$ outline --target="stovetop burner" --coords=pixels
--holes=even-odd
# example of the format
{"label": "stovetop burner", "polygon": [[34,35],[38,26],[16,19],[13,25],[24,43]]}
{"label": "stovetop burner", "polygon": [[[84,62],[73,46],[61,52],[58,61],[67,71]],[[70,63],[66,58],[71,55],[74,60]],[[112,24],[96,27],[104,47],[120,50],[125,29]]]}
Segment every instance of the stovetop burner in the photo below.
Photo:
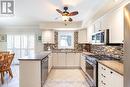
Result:
{"label": "stovetop burner", "polygon": [[94,58],[97,60],[112,60],[113,58],[114,57],[110,57],[106,55],[89,55],[89,57]]}
{"label": "stovetop burner", "polygon": [[86,60],[88,60],[93,63],[95,63],[99,60],[113,60],[113,57],[110,57],[106,55],[87,55],[86,58]]}

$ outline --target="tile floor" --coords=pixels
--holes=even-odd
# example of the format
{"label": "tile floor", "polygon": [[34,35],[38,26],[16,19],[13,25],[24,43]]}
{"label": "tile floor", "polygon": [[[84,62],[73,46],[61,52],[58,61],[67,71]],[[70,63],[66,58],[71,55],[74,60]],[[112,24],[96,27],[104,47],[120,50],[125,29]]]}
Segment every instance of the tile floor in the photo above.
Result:
{"label": "tile floor", "polygon": [[[79,69],[52,69],[50,73],[49,74],[47,81],[45,83],[44,87],[89,87],[89,86],[86,81],[81,72]],[[19,66],[17,65],[13,66],[12,65],[12,69],[14,77],[13,79],[8,78],[8,75],[5,76],[5,81],[4,85],[1,84],[1,80],[0,83],[0,87],[19,87]]]}
{"label": "tile floor", "polygon": [[49,75],[47,81],[45,83],[44,87],[89,87],[89,86],[82,74],[80,70],[78,69],[52,69],[52,70]]}

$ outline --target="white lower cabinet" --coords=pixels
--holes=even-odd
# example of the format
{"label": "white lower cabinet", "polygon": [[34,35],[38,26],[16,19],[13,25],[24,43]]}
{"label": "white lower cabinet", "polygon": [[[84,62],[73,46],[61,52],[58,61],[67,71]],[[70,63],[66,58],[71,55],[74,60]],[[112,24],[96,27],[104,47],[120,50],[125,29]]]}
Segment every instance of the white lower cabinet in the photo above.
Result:
{"label": "white lower cabinet", "polygon": [[58,65],[58,53],[52,53],[52,63],[54,67],[57,67]]}
{"label": "white lower cabinet", "polygon": [[66,65],[67,67],[71,67],[74,66],[75,53],[67,53],[66,56],[67,54],[66,61]]}
{"label": "white lower cabinet", "polygon": [[74,67],[79,67],[80,65],[80,53],[53,53],[53,66],[56,67],[67,67],[65,68]]}
{"label": "white lower cabinet", "polygon": [[98,68],[98,87],[123,87],[123,76],[114,71],[99,63]]}
{"label": "white lower cabinet", "polygon": [[82,54],[78,53],[75,53],[74,56],[75,56],[74,61],[74,66],[80,67],[80,59],[81,61],[80,55]]}
{"label": "white lower cabinet", "polygon": [[58,66],[61,67],[65,67],[66,65],[66,54],[64,53],[58,53],[58,60],[57,58],[58,62]]}

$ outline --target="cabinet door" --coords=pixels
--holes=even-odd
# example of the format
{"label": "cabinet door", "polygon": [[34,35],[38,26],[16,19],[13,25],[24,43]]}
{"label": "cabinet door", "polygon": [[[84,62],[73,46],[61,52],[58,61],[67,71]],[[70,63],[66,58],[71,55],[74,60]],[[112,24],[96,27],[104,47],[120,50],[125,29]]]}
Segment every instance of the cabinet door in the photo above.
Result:
{"label": "cabinet door", "polygon": [[94,32],[94,24],[90,25],[87,29],[87,41],[88,43],[92,43],[92,35]]}
{"label": "cabinet door", "polygon": [[58,66],[58,53],[52,53],[52,63],[54,67]]}
{"label": "cabinet door", "polygon": [[58,53],[58,66],[61,67],[65,67],[66,65],[66,53]]}
{"label": "cabinet door", "polygon": [[67,53],[66,61],[66,65],[67,67],[71,67],[74,66],[75,53]]}
{"label": "cabinet door", "polygon": [[42,43],[54,43],[54,31],[43,31],[42,34]]}
{"label": "cabinet door", "polygon": [[80,64],[80,53],[75,53],[74,57],[75,55],[74,62],[74,66],[78,66],[79,68]]}
{"label": "cabinet door", "polygon": [[101,18],[99,18],[99,19],[95,21],[94,26],[94,32],[98,32],[102,30],[101,25]]}
{"label": "cabinet door", "polygon": [[123,36],[124,32],[124,19],[123,8],[120,8],[108,14],[102,18],[103,20],[102,21],[102,25],[104,29],[110,29],[110,34],[109,37],[110,35],[109,39],[110,43],[124,43],[122,42],[124,39],[124,34]]}
{"label": "cabinet door", "polygon": [[81,29],[83,30],[79,30],[78,33],[78,43],[87,43],[87,29]]}
{"label": "cabinet door", "polygon": [[122,76],[114,71],[110,69],[108,71],[108,78],[107,79],[108,83],[108,87],[123,87],[123,76]]}

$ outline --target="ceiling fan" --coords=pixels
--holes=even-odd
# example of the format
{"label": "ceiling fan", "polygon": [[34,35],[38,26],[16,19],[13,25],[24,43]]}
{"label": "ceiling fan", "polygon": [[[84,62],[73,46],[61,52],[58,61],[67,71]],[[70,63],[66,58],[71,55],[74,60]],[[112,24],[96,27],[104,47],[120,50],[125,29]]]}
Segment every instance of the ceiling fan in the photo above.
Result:
{"label": "ceiling fan", "polygon": [[63,9],[65,10],[63,11],[62,11],[58,9],[55,10],[62,15],[64,21],[67,21],[72,22],[73,21],[71,17],[69,16],[73,16],[78,15],[78,11],[68,12],[68,7],[66,5]]}

